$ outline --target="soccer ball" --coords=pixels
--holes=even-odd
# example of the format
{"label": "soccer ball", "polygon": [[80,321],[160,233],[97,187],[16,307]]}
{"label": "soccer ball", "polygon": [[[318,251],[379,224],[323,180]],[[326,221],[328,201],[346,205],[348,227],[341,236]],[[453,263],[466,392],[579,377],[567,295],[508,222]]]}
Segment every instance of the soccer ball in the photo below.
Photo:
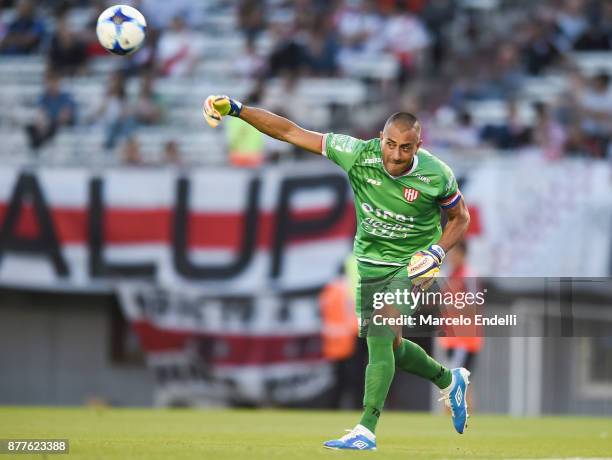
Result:
{"label": "soccer ball", "polygon": [[105,49],[114,54],[121,55],[128,55],[138,50],[144,42],[146,27],[146,21],[143,15],[135,8],[125,5],[117,5],[107,8],[99,17],[97,23],[96,31],[99,42]]}

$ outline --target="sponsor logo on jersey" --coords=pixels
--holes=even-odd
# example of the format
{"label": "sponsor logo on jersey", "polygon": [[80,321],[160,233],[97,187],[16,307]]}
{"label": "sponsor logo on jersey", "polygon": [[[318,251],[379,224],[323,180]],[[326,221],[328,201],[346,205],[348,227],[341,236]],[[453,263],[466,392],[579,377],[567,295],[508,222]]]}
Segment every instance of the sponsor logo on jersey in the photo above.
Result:
{"label": "sponsor logo on jersey", "polygon": [[375,179],[371,178],[367,178],[366,181],[366,182],[376,186],[378,186],[382,185],[382,181]]}
{"label": "sponsor logo on jersey", "polygon": [[366,165],[382,163],[382,159],[380,158],[366,158],[365,160],[364,158],[363,164]]}
{"label": "sponsor logo on jersey", "polygon": [[380,209],[375,207],[368,203],[364,202],[361,205],[361,209],[367,214],[373,214],[377,217],[384,220],[391,219],[395,219],[401,222],[413,222],[414,218],[411,216],[407,216],[387,210]]}
{"label": "sponsor logo on jersey", "polygon": [[420,174],[415,174],[414,178],[415,177],[424,182],[428,184],[431,182],[431,179],[427,177]]}
{"label": "sponsor logo on jersey", "polygon": [[405,199],[409,202],[413,202],[418,198],[419,194],[420,194],[418,190],[412,188],[404,187],[404,195]]}
{"label": "sponsor logo on jersey", "polygon": [[361,221],[361,227],[366,232],[372,235],[388,239],[403,239],[408,237],[410,230],[415,226],[411,223],[415,219],[411,216],[407,216],[390,211],[377,208],[365,202],[361,204],[361,208],[365,215]]}

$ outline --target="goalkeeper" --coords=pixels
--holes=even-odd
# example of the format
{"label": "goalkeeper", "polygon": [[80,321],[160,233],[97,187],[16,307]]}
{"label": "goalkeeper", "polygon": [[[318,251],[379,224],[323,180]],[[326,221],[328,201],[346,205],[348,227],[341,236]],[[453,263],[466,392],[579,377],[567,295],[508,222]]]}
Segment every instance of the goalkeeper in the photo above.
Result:
{"label": "goalkeeper", "polygon": [[[367,340],[369,360],[365,373],[364,409],[360,422],[347,435],[324,443],[325,447],[339,449],[376,450],[375,430],[396,368],[428,379],[441,390],[442,398],[451,410],[453,424],[457,432],[463,433],[467,420],[466,394],[469,372],[463,368],[449,370],[433,359],[418,345],[401,337],[401,328],[388,321],[413,312],[415,306],[378,304],[372,300],[396,289],[426,289],[432,284],[447,251],[462,239],[469,223],[469,214],[452,172],[446,164],[422,148],[420,124],[414,115],[404,112],[394,113],[386,122],[379,138],[364,141],[345,135],[330,133],[324,134],[303,129],[291,121],[262,109],[246,106],[226,96],[209,96],[204,103],[204,118],[214,128],[225,115],[239,117],[265,134],[316,154],[322,154],[346,171],[354,194],[357,224],[354,248],[360,280],[356,295],[357,312],[360,326],[359,335]],[[442,232],[440,208],[446,212],[448,222]]]}

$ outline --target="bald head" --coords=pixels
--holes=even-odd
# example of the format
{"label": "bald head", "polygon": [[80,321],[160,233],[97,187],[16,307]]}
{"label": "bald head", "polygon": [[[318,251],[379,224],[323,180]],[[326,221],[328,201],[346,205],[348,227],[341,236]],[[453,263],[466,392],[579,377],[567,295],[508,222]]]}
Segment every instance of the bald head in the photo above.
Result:
{"label": "bald head", "polygon": [[413,163],[414,156],[422,144],[420,137],[421,133],[421,128],[417,118],[412,114],[405,112],[399,112],[390,116],[386,122],[382,132],[380,134],[380,138],[383,164],[388,173],[394,176],[399,176],[409,170]]}
{"label": "bald head", "polygon": [[421,127],[419,122],[416,116],[410,113],[406,112],[396,112],[389,117],[385,123],[383,131],[387,131],[390,126],[394,126],[396,128],[401,132],[413,129],[420,135]]}

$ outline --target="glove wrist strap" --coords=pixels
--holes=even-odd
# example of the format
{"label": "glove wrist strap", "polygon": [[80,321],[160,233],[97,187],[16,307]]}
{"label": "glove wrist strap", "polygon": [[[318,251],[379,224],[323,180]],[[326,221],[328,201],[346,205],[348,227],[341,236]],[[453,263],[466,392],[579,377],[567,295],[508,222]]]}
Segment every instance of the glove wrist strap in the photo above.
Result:
{"label": "glove wrist strap", "polygon": [[228,114],[228,115],[236,117],[239,117],[242,109],[242,103],[233,99],[230,99],[230,110]]}
{"label": "glove wrist strap", "polygon": [[429,246],[429,251],[433,253],[439,260],[439,264],[443,261],[445,257],[445,253],[444,249],[440,246],[436,244]]}

